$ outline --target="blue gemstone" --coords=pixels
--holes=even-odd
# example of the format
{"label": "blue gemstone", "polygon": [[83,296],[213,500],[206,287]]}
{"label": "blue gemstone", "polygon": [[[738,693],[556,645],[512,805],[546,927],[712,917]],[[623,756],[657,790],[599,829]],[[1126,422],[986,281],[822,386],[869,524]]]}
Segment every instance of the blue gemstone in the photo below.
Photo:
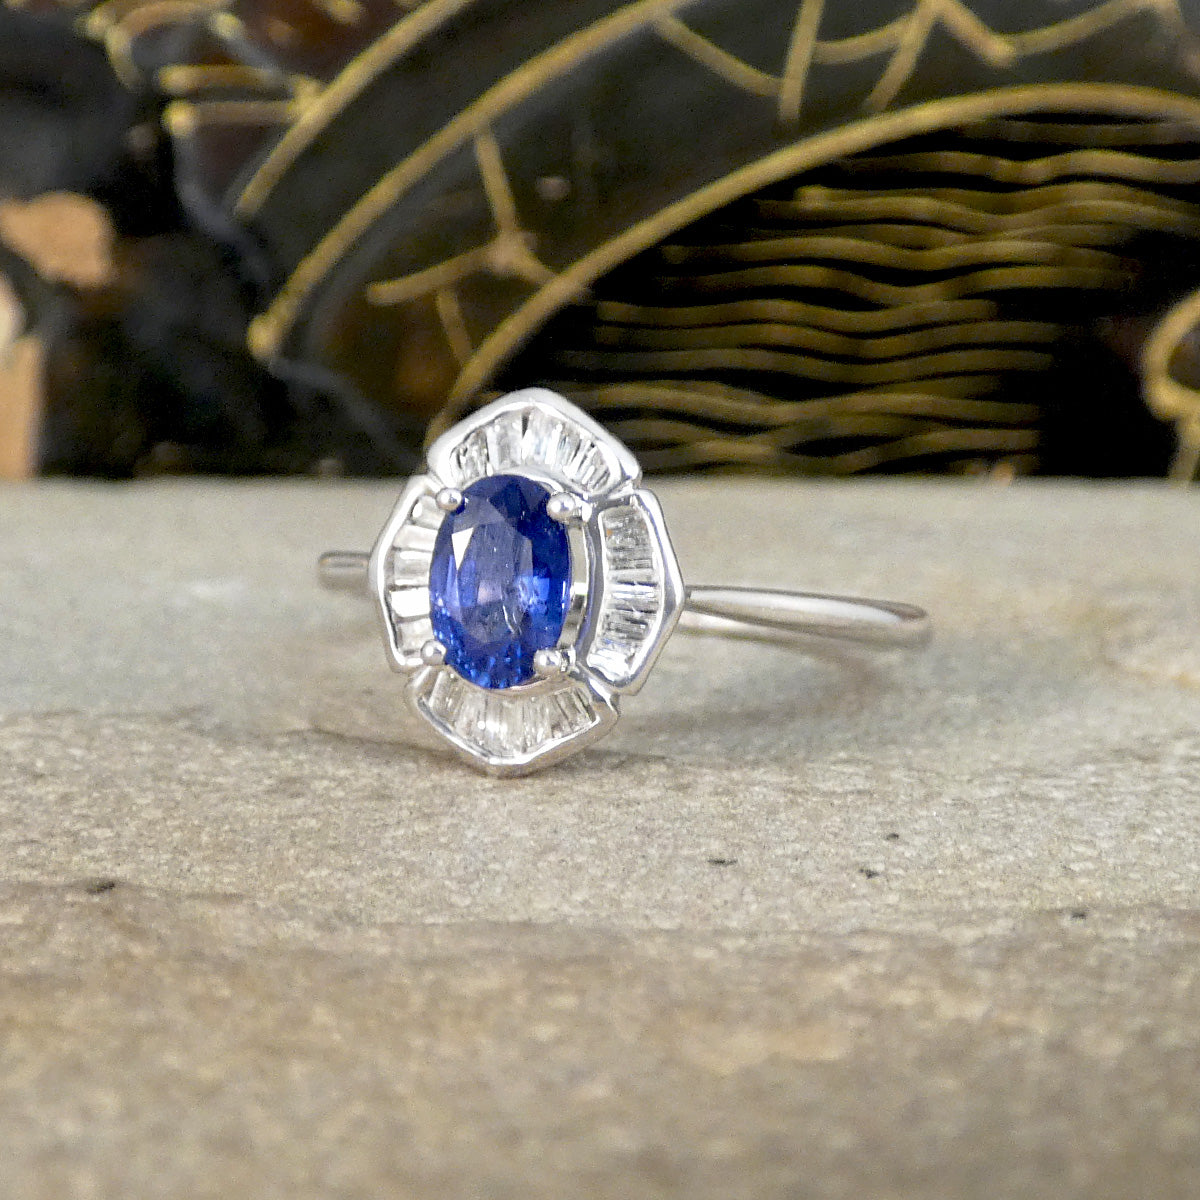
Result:
{"label": "blue gemstone", "polygon": [[444,518],[435,542],[430,574],[431,618],[434,636],[446,648],[446,662],[466,679],[484,688],[501,689],[527,682],[535,677],[533,658],[539,649],[556,647],[568,609],[571,576],[569,542],[566,529],[545,512],[550,490],[532,480],[508,474],[483,478],[465,489],[462,509]]}

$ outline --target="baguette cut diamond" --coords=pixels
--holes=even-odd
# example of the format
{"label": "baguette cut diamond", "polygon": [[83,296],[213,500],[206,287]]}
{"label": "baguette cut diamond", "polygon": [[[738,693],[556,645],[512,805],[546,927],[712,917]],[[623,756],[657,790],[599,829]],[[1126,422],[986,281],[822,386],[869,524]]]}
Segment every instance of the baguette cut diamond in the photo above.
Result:
{"label": "baguette cut diamond", "polygon": [[445,662],[467,680],[486,689],[504,689],[534,680],[534,654],[557,646],[568,610],[571,576],[569,537],[565,528],[546,513],[550,490],[533,480],[517,475],[496,475],[479,479],[463,490],[463,506],[444,518],[435,540],[429,578],[430,615],[434,637],[446,648]]}

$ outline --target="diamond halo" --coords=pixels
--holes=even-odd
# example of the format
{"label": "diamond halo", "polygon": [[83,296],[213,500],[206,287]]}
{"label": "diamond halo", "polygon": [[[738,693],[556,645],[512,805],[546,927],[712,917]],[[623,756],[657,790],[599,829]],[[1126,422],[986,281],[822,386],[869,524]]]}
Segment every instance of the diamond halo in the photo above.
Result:
{"label": "diamond halo", "polygon": [[[407,691],[411,706],[461,757],[495,775],[514,775],[537,769],[576,752],[608,731],[619,717],[619,697],[639,690],[679,617],[685,590],[656,496],[642,487],[637,459],[615,438],[557,393],[530,387],[483,408],[438,438],[429,449],[427,471],[409,480],[369,559],[369,581],[382,617],[385,647],[392,668],[411,676]],[[430,664],[426,648],[434,642],[430,611],[430,573],[436,540],[447,513],[439,504],[439,495],[459,493],[481,479],[501,474],[527,477],[562,498],[556,511],[570,534],[570,607],[555,652],[539,661],[550,670],[535,680],[499,690],[477,686],[445,663]]]}

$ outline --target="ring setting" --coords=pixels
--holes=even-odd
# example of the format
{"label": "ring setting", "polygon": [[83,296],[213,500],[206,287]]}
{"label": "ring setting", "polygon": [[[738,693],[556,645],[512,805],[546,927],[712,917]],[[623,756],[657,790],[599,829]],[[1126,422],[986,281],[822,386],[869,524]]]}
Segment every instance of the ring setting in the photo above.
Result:
{"label": "ring setting", "polygon": [[394,668],[411,675],[407,694],[415,712],[468,761],[496,774],[514,774],[555,762],[602,736],[618,720],[618,696],[640,689],[682,606],[683,584],[657,499],[640,485],[640,469],[633,455],[591,419],[549,390],[527,389],[493,403],[443,435],[429,448],[427,472],[410,480],[371,555],[367,574],[383,620],[386,650]]}
{"label": "ring setting", "polygon": [[[685,588],[658,499],[642,485],[639,462],[623,444],[562,396],[532,387],[504,396],[453,427],[429,446],[425,472],[410,478],[366,563],[366,581],[378,607],[389,665],[406,676],[409,705],[460,757],[493,775],[520,775],[563,760],[606,734],[618,720],[621,697],[640,690],[686,607],[693,624],[713,632],[784,640],[822,635],[896,645],[925,639],[926,614],[910,606],[805,594],[729,588]],[[364,556],[333,551],[321,559],[322,579],[335,585],[354,574],[361,581]]]}

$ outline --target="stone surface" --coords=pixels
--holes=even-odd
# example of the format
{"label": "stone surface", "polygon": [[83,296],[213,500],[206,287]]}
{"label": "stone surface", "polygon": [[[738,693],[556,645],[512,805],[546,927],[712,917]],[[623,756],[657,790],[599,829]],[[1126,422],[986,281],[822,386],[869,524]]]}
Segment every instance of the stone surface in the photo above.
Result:
{"label": "stone surface", "polygon": [[370,544],[396,489],[345,485],[10,486],[0,498],[0,552],[7,567],[0,636],[0,1196],[8,1197],[619,1197],[1190,1198],[1200,1190],[1200,494],[1147,486],[882,482],[843,484],[690,482],[660,489],[686,579],[862,592],[925,603],[938,623],[934,646],[913,657],[827,651],[819,657],[677,635],[612,736],[560,769],[517,781],[484,780],[449,758],[403,716],[401,681],[386,670],[368,604],[316,590],[312,562],[319,549]]}
{"label": "stone surface", "polygon": [[571,583],[571,564],[567,530],[547,514],[550,489],[524,477],[501,474],[478,480],[464,489],[462,510],[444,516],[435,542],[429,580],[431,619],[434,635],[446,648],[446,661],[463,677],[483,688],[508,688],[534,679],[534,656],[538,650],[554,648],[562,634]]}

